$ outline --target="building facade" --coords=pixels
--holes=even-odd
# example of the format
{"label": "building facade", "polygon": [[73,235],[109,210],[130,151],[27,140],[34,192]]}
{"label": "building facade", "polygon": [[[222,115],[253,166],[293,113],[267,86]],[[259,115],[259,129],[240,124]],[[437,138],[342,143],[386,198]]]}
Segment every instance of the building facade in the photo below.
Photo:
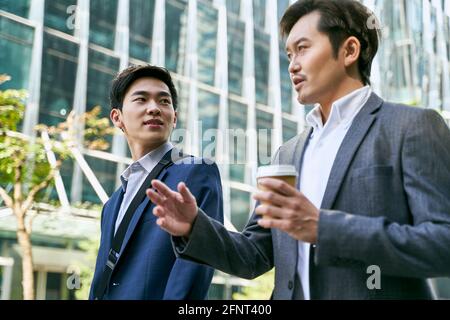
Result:
{"label": "building facade", "polygon": [[[312,107],[299,105],[290,82],[283,40],[279,36],[277,25],[290,0],[0,0],[0,74],[8,74],[13,78],[1,88],[25,88],[30,93],[21,132],[30,135],[34,126],[39,123],[53,125],[65,120],[72,109],[80,114],[100,104],[103,116],[109,117],[108,90],[115,73],[131,64],[150,63],[167,67],[173,75],[180,95],[178,128],[172,136],[173,142],[183,147],[186,152],[213,158],[218,162],[223,180],[225,215],[238,231],[243,229],[253,206],[251,198],[257,166],[268,162],[270,157],[279,146],[303,130],[305,115]],[[373,89],[385,99],[438,109],[450,120],[450,0],[364,0],[365,4],[380,17],[380,22],[373,21],[375,27],[381,27],[383,34],[382,45],[373,67]],[[130,154],[124,137],[119,133],[111,139],[109,151],[101,154],[82,149],[83,155],[108,196],[120,185],[119,176],[130,162]],[[98,187],[93,186],[78,163],[67,160],[61,171],[65,193],[71,204],[88,202],[101,205]],[[217,273],[211,292],[211,298],[231,298],[231,293],[247,282]]]}

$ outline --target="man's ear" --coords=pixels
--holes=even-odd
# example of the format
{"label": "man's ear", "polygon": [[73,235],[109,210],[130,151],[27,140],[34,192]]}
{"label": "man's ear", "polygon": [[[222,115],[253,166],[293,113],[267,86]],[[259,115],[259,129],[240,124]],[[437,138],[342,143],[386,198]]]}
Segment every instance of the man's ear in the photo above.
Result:
{"label": "man's ear", "polygon": [[175,129],[177,124],[177,120],[178,116],[177,111],[175,111],[174,116],[173,128]]}
{"label": "man's ear", "polygon": [[356,37],[352,36],[345,41],[343,45],[344,55],[344,59],[345,67],[350,67],[355,64],[358,60],[360,56],[361,52],[361,46],[360,42]]}
{"label": "man's ear", "polygon": [[123,127],[122,116],[120,109],[116,108],[115,108],[111,110],[110,114],[110,118],[114,125],[116,127],[123,131]]}

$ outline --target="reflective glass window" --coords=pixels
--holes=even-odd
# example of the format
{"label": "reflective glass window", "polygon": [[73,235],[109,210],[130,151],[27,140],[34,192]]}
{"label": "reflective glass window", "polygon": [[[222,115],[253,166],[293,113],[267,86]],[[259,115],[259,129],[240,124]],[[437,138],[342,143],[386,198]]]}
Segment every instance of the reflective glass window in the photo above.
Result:
{"label": "reflective glass window", "polygon": [[218,15],[217,10],[210,5],[203,4],[202,2],[198,2],[197,11],[198,15],[197,24],[197,32],[198,68],[198,81],[214,86],[215,77],[216,51],[217,33],[217,23]]}
{"label": "reflective glass window", "polygon": [[11,88],[18,89],[28,89],[28,80],[30,68],[34,33],[34,29],[15,21],[2,16],[0,16],[0,48],[1,74],[6,74],[10,76],[12,80],[2,84],[2,90]]}
{"label": "reflective glass window", "polygon": [[255,28],[254,39],[254,46],[255,68],[255,75],[256,97],[256,102],[265,105],[269,104],[268,103],[268,86],[269,68],[270,46],[270,36],[267,34]]}
{"label": "reflective glass window", "polygon": [[2,10],[27,18],[29,14],[30,4],[30,0],[1,0],[0,3],[0,10]]}
{"label": "reflective glass window", "polygon": [[218,122],[218,118],[220,97],[217,94],[200,89],[198,91],[198,113],[200,124],[200,130],[199,138],[202,142],[202,155],[207,158],[214,159],[216,155],[217,134]]}
{"label": "reflective glass window", "polygon": [[230,92],[238,95],[242,95],[243,75],[244,50],[245,38],[245,25],[242,21],[235,17],[229,15],[228,18],[227,33],[228,31],[228,87]]}
{"label": "reflective glass window", "polygon": [[114,49],[116,30],[116,25],[118,5],[118,0],[90,0],[90,41],[96,44],[107,48],[112,50]]}
{"label": "reflective glass window", "polygon": [[266,0],[253,0],[253,11],[254,23],[257,28],[264,29],[265,24],[266,12]]}
{"label": "reflective glass window", "polygon": [[154,11],[155,1],[141,0],[130,0],[130,41],[129,43],[130,57],[145,61],[150,61],[154,16]]}
{"label": "reflective glass window", "polygon": [[65,120],[72,109],[78,60],[78,44],[72,42],[48,33],[44,33],[44,49],[42,63],[40,106],[39,122],[50,125],[54,125]]}
{"label": "reflective glass window", "polygon": [[240,11],[240,7],[241,1],[239,0],[226,0],[226,3],[227,11],[230,12],[234,13],[235,15],[239,15]]}
{"label": "reflective glass window", "polygon": [[46,27],[52,28],[71,35],[74,35],[74,32],[76,24],[75,18],[76,16],[76,1],[72,0],[53,0],[49,1],[45,1],[45,8],[44,23]]}
{"label": "reflective glass window", "polygon": [[166,23],[165,34],[165,57],[166,67],[170,70],[183,75],[183,65],[185,48],[187,20],[187,5],[186,0],[166,0],[166,15],[165,19]]}
{"label": "reflective glass window", "polygon": [[230,179],[236,181],[245,182],[246,149],[247,149],[246,141],[247,123],[247,115],[248,109],[246,105],[233,100],[229,100],[228,113],[229,119],[229,123],[228,127],[230,131],[229,142],[229,157],[230,163],[229,170]]}
{"label": "reflective glass window", "polygon": [[231,202],[231,222],[235,227],[238,231],[242,231],[247,223],[249,219],[250,207],[250,193],[232,188],[231,188],[230,192]]}
{"label": "reflective glass window", "polygon": [[298,127],[298,126],[297,122],[296,122],[283,118],[282,122],[283,126],[283,142],[286,142],[297,135]]}

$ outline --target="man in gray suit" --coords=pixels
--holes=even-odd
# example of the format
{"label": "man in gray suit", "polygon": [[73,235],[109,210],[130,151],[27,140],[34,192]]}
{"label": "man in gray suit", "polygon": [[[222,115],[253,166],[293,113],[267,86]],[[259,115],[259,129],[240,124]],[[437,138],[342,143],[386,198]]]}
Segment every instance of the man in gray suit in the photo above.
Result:
{"label": "man in gray suit", "polygon": [[156,205],[154,212],[160,227],[171,233],[177,256],[202,263],[243,278],[254,278],[275,267],[274,299],[431,299],[432,294],[426,278],[450,276],[450,132],[443,120],[435,111],[388,103],[372,92],[370,86],[371,63],[377,51],[379,35],[368,9],[358,2],[350,0],[299,0],[287,9],[280,24],[283,35],[287,35],[286,49],[290,62],[289,72],[300,103],[317,105],[307,116],[309,127],[302,134],[280,147],[274,158],[274,163],[295,165],[300,175],[297,189],[275,179],[267,179],[261,182],[271,191],[255,193],[254,199],[271,205],[259,205],[242,233],[229,232],[218,222],[210,218],[200,210],[185,184],[181,183],[176,193],[157,180],[146,193]]}

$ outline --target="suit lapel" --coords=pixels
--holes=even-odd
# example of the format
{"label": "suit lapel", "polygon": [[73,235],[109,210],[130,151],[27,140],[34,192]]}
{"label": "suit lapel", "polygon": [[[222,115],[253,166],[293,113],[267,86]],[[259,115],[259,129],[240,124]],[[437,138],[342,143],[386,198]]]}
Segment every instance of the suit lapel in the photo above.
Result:
{"label": "suit lapel", "polygon": [[372,94],[368,101],[354,120],[348,132],[345,137],[337,154],[330,175],[324,196],[322,202],[321,209],[331,209],[353,158],[370,128],[376,120],[376,113],[384,101],[375,94]]}
{"label": "suit lapel", "polygon": [[[149,198],[146,195],[144,199],[138,207],[133,215],[124,238],[120,252],[120,255],[117,264],[118,264],[134,232],[142,215],[145,211],[147,207],[151,205]],[[163,180],[164,177],[167,169],[164,169],[159,175],[156,179]]]}
{"label": "suit lapel", "polygon": [[115,229],[115,224],[120,208],[123,199],[124,193],[122,187],[121,187],[112,195],[107,208],[105,208],[105,212],[111,213],[104,217],[105,221],[105,225],[104,232],[106,232],[105,237],[108,242],[106,248],[110,249],[114,235]]}

